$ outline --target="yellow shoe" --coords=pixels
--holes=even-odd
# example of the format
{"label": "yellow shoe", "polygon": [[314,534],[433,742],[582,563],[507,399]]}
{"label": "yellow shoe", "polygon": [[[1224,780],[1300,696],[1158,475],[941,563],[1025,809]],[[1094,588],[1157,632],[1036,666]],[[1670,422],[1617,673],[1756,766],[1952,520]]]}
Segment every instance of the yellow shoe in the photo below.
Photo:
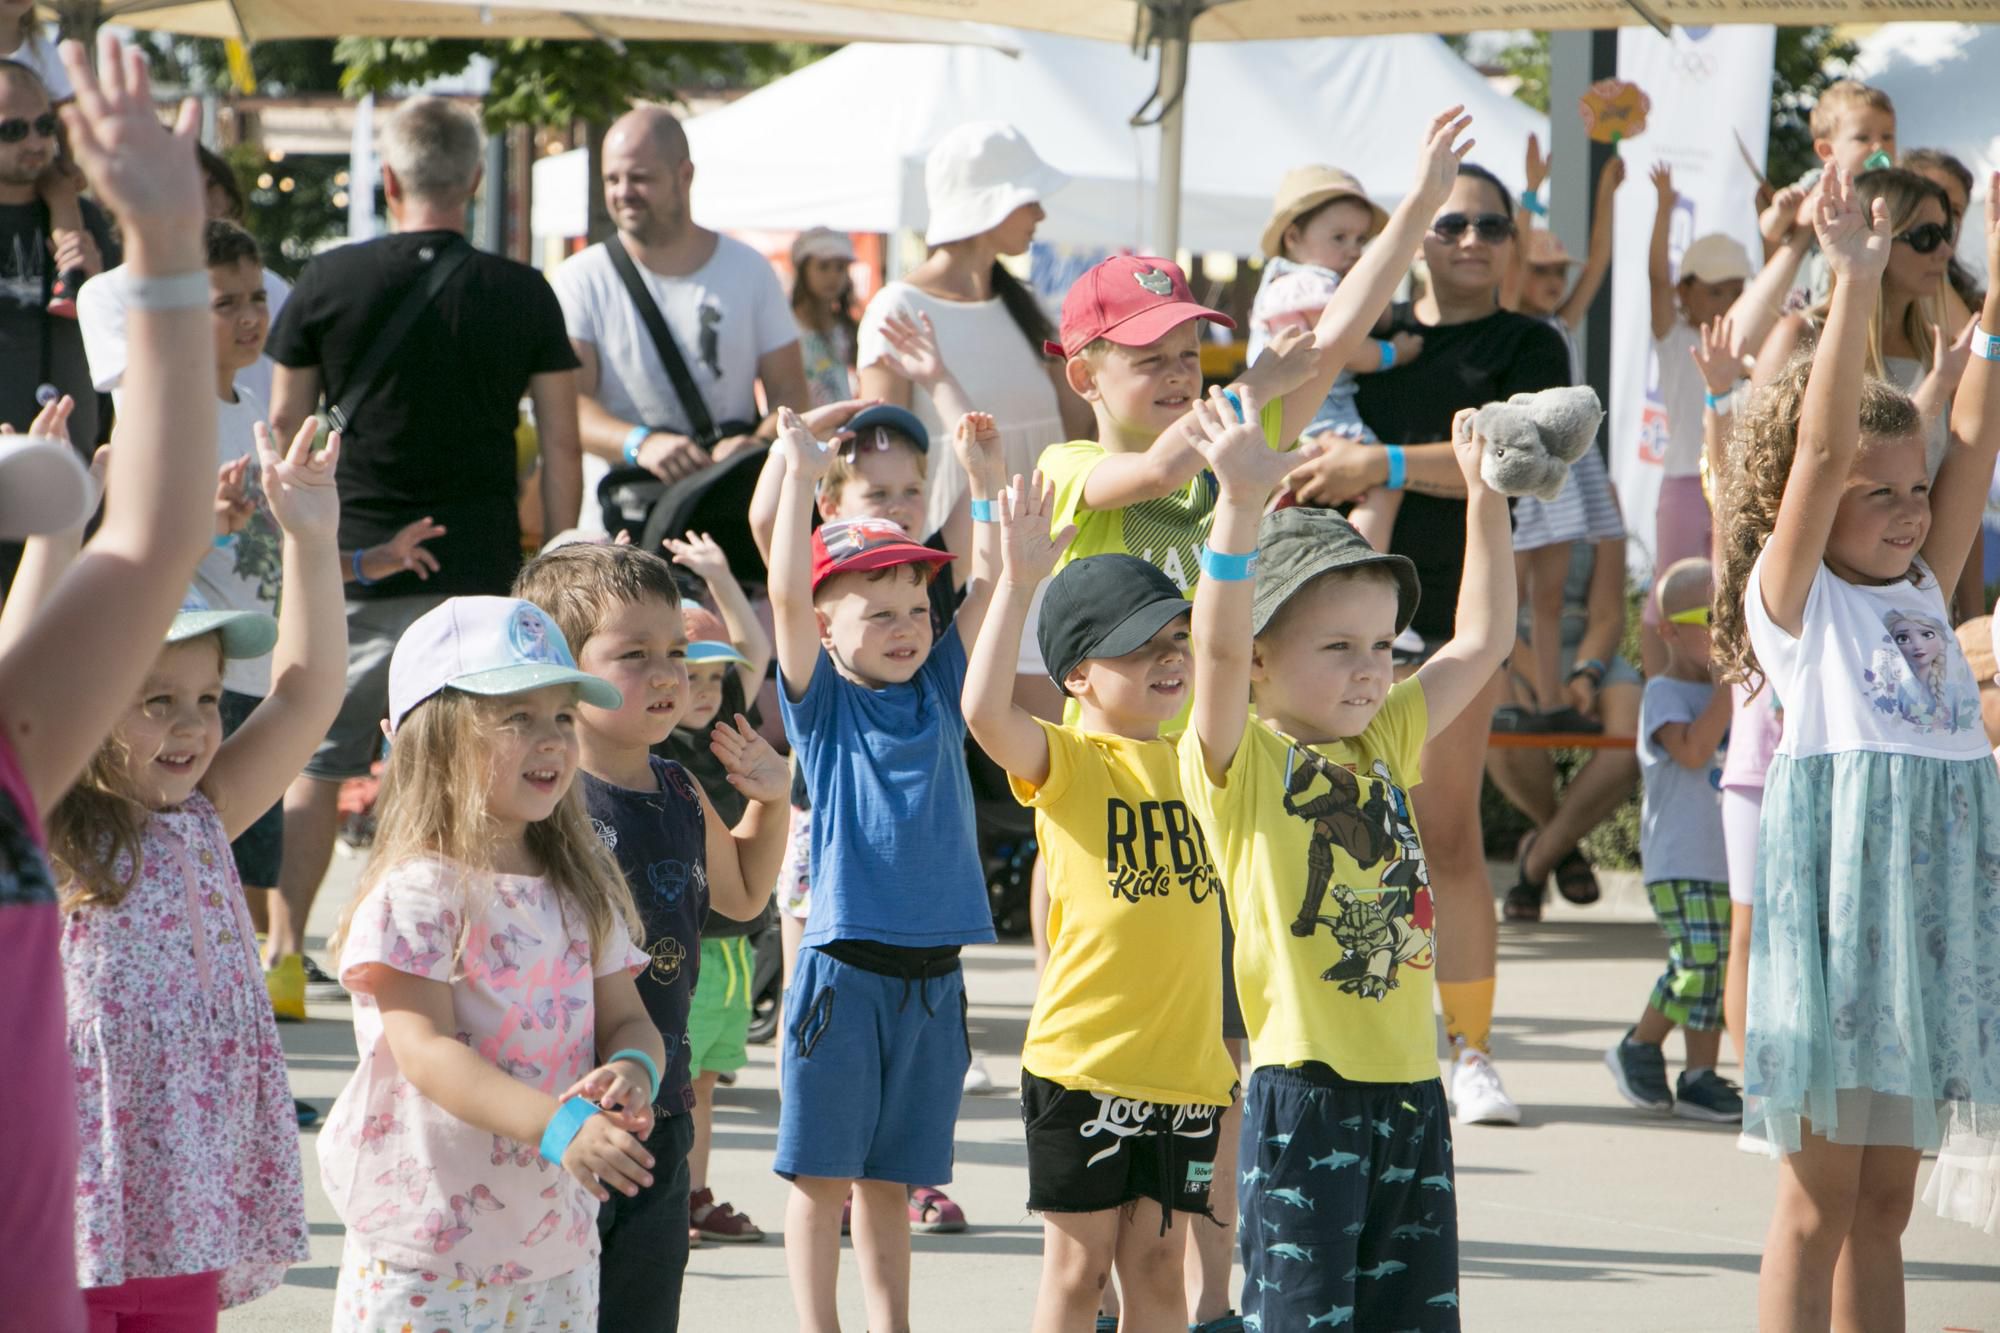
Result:
{"label": "yellow shoe", "polygon": [[265,974],[267,990],[276,1020],[288,1022],[302,1022],[306,1020],[305,976],[302,955],[292,954],[280,958]]}

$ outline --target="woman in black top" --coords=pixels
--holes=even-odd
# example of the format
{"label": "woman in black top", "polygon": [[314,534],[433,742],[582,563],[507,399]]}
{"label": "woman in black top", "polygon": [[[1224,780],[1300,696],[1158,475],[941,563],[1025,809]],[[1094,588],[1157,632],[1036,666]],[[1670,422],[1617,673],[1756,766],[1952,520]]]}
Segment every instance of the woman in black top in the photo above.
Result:
{"label": "woman in black top", "polygon": [[[1547,323],[1499,308],[1498,288],[1514,246],[1512,199],[1487,170],[1467,163],[1423,240],[1430,289],[1421,299],[1392,308],[1389,329],[1423,336],[1424,354],[1412,363],[1360,379],[1359,410],[1382,442],[1405,445],[1407,491],[1396,520],[1391,549],[1416,563],[1423,591],[1412,625],[1432,651],[1451,636],[1466,545],[1463,488],[1448,438],[1456,411],[1570,382],[1565,342]],[[1520,1116],[1484,1053],[1491,1021],[1498,932],[1478,813],[1482,765],[1463,758],[1485,753],[1501,676],[1496,676],[1491,700],[1469,708],[1424,748],[1423,783],[1412,792],[1436,901],[1439,993],[1457,1053],[1450,1088],[1457,1118],[1474,1122],[1517,1123]],[[1336,505],[1388,480],[1385,449],[1337,439],[1290,478],[1301,503]]]}

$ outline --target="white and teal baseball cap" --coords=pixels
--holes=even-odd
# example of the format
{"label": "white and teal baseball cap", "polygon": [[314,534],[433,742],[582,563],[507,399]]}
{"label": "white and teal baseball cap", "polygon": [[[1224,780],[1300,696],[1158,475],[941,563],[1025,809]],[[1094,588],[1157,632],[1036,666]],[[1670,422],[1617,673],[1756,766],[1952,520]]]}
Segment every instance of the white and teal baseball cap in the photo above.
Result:
{"label": "white and teal baseball cap", "polygon": [[484,696],[506,696],[561,684],[576,684],[583,700],[598,707],[617,708],[624,702],[620,691],[604,679],[579,671],[561,630],[544,611],[523,599],[489,596],[465,596],[448,599],[413,622],[399,640],[391,658],[389,674],[389,723],[393,732],[416,706],[446,688]]}
{"label": "white and teal baseball cap", "polygon": [[730,643],[717,640],[696,640],[688,643],[685,660],[690,665],[715,662],[727,662],[748,665],[749,659]]}
{"label": "white and teal baseball cap", "polygon": [[235,610],[212,610],[198,589],[189,588],[167,634],[166,643],[173,644],[211,634],[220,635],[224,659],[256,659],[269,654],[274,648],[278,635],[278,624],[272,616],[259,612]]}

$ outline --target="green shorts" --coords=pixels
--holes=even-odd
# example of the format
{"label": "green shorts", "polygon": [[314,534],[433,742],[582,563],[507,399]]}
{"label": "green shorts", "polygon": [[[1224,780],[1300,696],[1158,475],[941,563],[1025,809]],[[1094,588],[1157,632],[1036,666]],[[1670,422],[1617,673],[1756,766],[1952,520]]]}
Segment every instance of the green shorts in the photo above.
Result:
{"label": "green shorts", "polygon": [[754,957],[749,936],[702,940],[700,969],[688,1020],[691,1077],[707,1072],[733,1072],[747,1065],[747,1033],[752,1013],[750,989],[754,972]]}

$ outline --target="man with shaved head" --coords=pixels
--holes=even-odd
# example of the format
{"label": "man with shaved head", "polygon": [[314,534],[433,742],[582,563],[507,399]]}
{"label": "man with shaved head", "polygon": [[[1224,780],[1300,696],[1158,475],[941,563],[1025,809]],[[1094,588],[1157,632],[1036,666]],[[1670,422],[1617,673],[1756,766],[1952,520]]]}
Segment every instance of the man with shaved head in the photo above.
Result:
{"label": "man with shaved head", "polygon": [[[693,223],[688,198],[695,170],[682,126],[666,109],[651,105],[634,108],[616,121],[606,135],[602,160],[604,198],[622,248],[670,334],[714,430],[702,439],[697,415],[684,403],[606,242],[592,246],[566,261],[553,279],[579,362],[580,420],[587,495],[582,525],[595,532],[601,516],[589,497],[608,470],[638,467],[669,483],[774,439],[778,408],[807,409],[808,395],[797,331],[786,297],[766,260],[748,246]],[[761,381],[766,411],[760,412],[755,387]]]}

